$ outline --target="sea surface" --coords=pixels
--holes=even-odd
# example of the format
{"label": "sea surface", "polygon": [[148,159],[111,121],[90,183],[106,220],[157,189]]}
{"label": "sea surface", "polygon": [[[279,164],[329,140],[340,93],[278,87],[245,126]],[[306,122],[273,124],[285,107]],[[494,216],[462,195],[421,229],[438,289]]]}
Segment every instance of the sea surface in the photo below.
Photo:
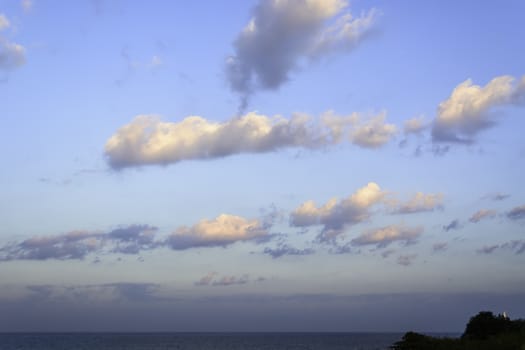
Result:
{"label": "sea surface", "polygon": [[63,333],[0,333],[0,350],[7,350],[114,350],[118,349],[127,350],[154,350],[169,349],[192,350],[384,350],[402,337],[403,333]]}

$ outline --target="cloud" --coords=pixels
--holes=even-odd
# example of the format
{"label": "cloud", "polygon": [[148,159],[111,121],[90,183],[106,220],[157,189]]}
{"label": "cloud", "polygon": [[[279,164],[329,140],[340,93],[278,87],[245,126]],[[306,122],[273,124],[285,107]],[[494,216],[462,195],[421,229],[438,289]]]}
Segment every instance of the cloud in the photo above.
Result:
{"label": "cloud", "polygon": [[383,251],[381,254],[381,255],[383,258],[387,258],[391,255],[395,253],[395,250],[391,249],[390,249]]}
{"label": "cloud", "polygon": [[448,231],[461,229],[463,226],[458,219],[452,220],[449,224],[442,227],[444,231],[448,232]]}
{"label": "cloud", "polygon": [[376,148],[388,141],[394,126],[384,123],[384,112],[362,123],[359,114],[355,113],[348,116],[338,116],[331,112],[324,113],[318,121],[305,114],[296,113],[289,119],[278,116],[270,117],[253,112],[224,122],[214,122],[198,116],[190,116],[179,122],[162,122],[159,117],[148,115],[137,116],[132,122],[120,128],[114,135],[109,138],[105,146],[105,153],[110,166],[114,169],[121,169],[126,167],[146,165],[166,165],[189,159],[213,159],[243,153],[262,153],[275,151],[286,148],[297,147],[308,149],[318,149],[339,143],[346,139],[359,146]]}
{"label": "cloud", "polygon": [[[19,44],[11,42],[0,34],[0,70],[8,71],[17,68],[21,66],[25,63],[25,48]],[[0,32],[10,27],[10,23],[7,17],[0,13]]]}
{"label": "cloud", "polygon": [[162,60],[159,56],[155,55],[154,55],[150,61],[151,62],[147,65],[151,68],[156,68],[164,64]]}
{"label": "cloud", "polygon": [[316,252],[312,248],[308,248],[300,249],[292,247],[286,244],[281,244],[276,248],[272,248],[266,247],[262,253],[269,255],[274,259],[282,257],[286,255],[293,255],[297,256],[310,255]]}
{"label": "cloud", "polygon": [[385,124],[385,115],[384,113],[377,116],[364,123],[357,125],[351,133],[351,141],[358,146],[365,148],[377,148],[382,146],[389,142],[392,137],[396,134],[397,130],[396,126],[392,124]]}
{"label": "cloud", "polygon": [[180,227],[166,239],[165,244],[176,250],[183,250],[198,247],[212,247],[217,246],[224,247],[239,241],[247,241],[257,239],[268,235],[267,231],[258,220],[250,220],[234,215],[223,214],[212,220],[202,220],[198,223],[190,227],[184,226]]}
{"label": "cloud", "polygon": [[403,130],[405,135],[413,134],[417,134],[418,135],[428,128],[428,123],[424,117],[415,117],[405,121]]}
{"label": "cloud", "polygon": [[[253,281],[248,274],[244,274],[240,276],[226,276],[218,277],[218,274],[215,272],[209,272],[198,281],[194,283],[197,286],[221,286],[242,285],[247,284]],[[264,278],[260,277],[254,281],[259,282],[266,280]]]}
{"label": "cloud", "polygon": [[111,288],[118,297],[120,299],[137,302],[142,302],[146,301],[159,300],[160,298],[156,296],[156,294],[160,288],[160,284],[148,283],[124,282],[113,283],[100,285],[101,288]]}
{"label": "cloud", "polygon": [[458,85],[453,91],[450,97],[439,105],[437,116],[433,123],[432,132],[433,140],[437,142],[449,142],[470,143],[474,142],[476,135],[481,131],[494,125],[495,121],[491,113],[494,108],[499,106],[503,106],[519,102],[525,98],[525,76],[521,78],[520,83],[515,83],[516,79],[511,76],[506,75],[494,78],[484,86],[473,85],[472,80],[469,79]]}
{"label": "cloud", "polygon": [[197,286],[203,286],[211,284],[212,281],[217,274],[217,272],[209,272],[204,276],[194,283]]}
{"label": "cloud", "polygon": [[507,213],[507,217],[512,220],[514,220],[525,219],[525,205],[523,205],[514,208]]}
{"label": "cloud", "polygon": [[128,254],[136,254],[142,250],[155,248],[156,244],[153,240],[157,228],[147,225],[130,225],[132,226],[122,227],[105,233],[85,231],[72,231],[64,234],[52,236],[35,237],[27,239],[19,243],[11,243],[6,245],[0,249],[0,261],[23,260],[39,260],[56,259],[60,260],[83,259],[89,254],[102,251],[106,248],[113,252]]}
{"label": "cloud", "polygon": [[502,244],[498,245],[485,246],[477,250],[478,253],[486,254],[490,254],[494,252],[495,250],[500,249],[504,249],[508,250],[513,251],[517,254],[521,254],[525,253],[525,240],[514,240],[512,241],[506,242]]}
{"label": "cloud", "polygon": [[485,195],[483,198],[484,199],[489,199],[495,201],[501,201],[506,199],[510,197],[510,194],[501,193],[497,192],[498,193],[493,193]]}
{"label": "cloud", "polygon": [[1,31],[10,27],[10,22],[5,15],[4,15],[0,13],[0,31]]}
{"label": "cloud", "polygon": [[34,5],[32,0],[22,0],[21,3],[22,7],[25,12],[28,12],[32,10],[33,6]]}
{"label": "cloud", "polygon": [[247,284],[249,281],[249,277],[248,275],[244,275],[239,277],[233,276],[225,276],[217,280],[212,283],[213,286],[223,286],[240,285]]}
{"label": "cloud", "polygon": [[389,204],[392,208],[393,213],[398,214],[407,214],[423,212],[430,211],[434,211],[435,209],[442,208],[443,198],[443,194],[425,194],[421,192],[417,192],[411,199],[404,203],[399,202],[395,200],[391,201]]}
{"label": "cloud", "polygon": [[441,243],[435,243],[432,247],[433,253],[442,252],[448,249],[448,243],[444,242],[439,242]]}
{"label": "cloud", "polygon": [[397,260],[398,265],[407,266],[411,265],[416,258],[417,256],[417,254],[409,254],[407,255],[400,255]]}
{"label": "cloud", "polygon": [[225,68],[226,77],[232,91],[239,93],[241,100],[241,112],[247,105],[249,96],[259,90],[275,90],[290,79],[290,72],[299,67],[301,61],[309,61],[318,59],[335,52],[351,51],[369,33],[377,17],[377,11],[373,9],[354,18],[348,9],[347,1],[341,0],[261,0],[253,11],[251,20],[239,34],[233,44],[235,53],[227,58]]}
{"label": "cloud", "polygon": [[415,242],[418,237],[422,234],[424,230],[422,226],[414,227],[407,227],[400,225],[391,225],[375,229],[369,230],[351,241],[352,245],[357,246],[372,245],[376,245],[377,248],[384,248],[394,242],[403,242],[406,244],[411,244]]}
{"label": "cloud", "polygon": [[478,253],[485,254],[490,254],[494,252],[495,250],[499,248],[499,245],[494,245],[490,246],[485,246],[477,250]]}
{"label": "cloud", "polygon": [[482,209],[472,215],[469,220],[472,223],[477,223],[482,220],[488,218],[492,218],[496,216],[497,212],[496,210]]}
{"label": "cloud", "polygon": [[516,254],[521,254],[525,253],[525,240],[512,240],[514,241],[507,242],[501,245],[501,248],[507,249],[514,250]]}
{"label": "cloud", "polygon": [[291,213],[290,218],[290,222],[292,226],[303,227],[318,225],[322,225],[323,229],[319,238],[322,241],[331,241],[343,231],[345,227],[353,225],[368,220],[370,216],[370,208],[375,205],[383,201],[386,194],[376,183],[371,182],[359,189],[352,195],[340,201],[335,198],[330,199],[324,206],[317,207],[314,201],[308,201],[302,204]]}

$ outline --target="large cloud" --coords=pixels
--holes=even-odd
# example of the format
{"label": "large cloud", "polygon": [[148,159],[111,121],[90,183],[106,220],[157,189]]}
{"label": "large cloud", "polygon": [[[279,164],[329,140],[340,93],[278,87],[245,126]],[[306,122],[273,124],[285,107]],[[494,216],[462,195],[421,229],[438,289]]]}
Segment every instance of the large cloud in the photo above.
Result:
{"label": "large cloud", "polygon": [[207,247],[220,246],[224,247],[239,241],[245,241],[257,239],[268,235],[268,232],[258,220],[251,220],[232,215],[223,214],[212,220],[202,220],[191,227],[183,226],[179,228],[167,238],[166,244],[175,250],[182,250],[197,247]]}
{"label": "large cloud", "polygon": [[[25,63],[25,48],[19,44],[11,42],[0,34],[0,70],[11,70],[17,68]],[[6,16],[0,13],[0,32],[10,27],[10,23]]]}
{"label": "large cloud", "polygon": [[375,245],[379,248],[383,248],[397,241],[407,244],[413,243],[424,231],[423,227],[407,227],[400,225],[391,225],[380,228],[371,230],[364,233],[351,241],[352,245],[358,246],[369,245]]}
{"label": "large cloud", "polygon": [[128,254],[135,254],[143,250],[155,248],[154,235],[158,228],[147,225],[130,225],[132,226],[123,227],[107,232],[74,231],[59,235],[51,236],[36,237],[25,240],[19,243],[12,243],[0,248],[0,261],[21,260],[37,260],[58,259],[62,260],[77,259],[83,259],[89,254],[104,251],[104,249],[114,252]]}
{"label": "large cloud", "polygon": [[507,105],[520,102],[525,98],[525,75],[517,83],[514,77],[506,75],[497,77],[493,79],[483,87],[478,85],[473,85],[472,80],[469,79],[458,85],[453,91],[450,97],[439,105],[437,117],[434,122],[432,132],[433,140],[439,142],[449,142],[472,143],[476,134],[485,129],[494,125],[495,121],[491,113],[495,107]]}
{"label": "large cloud", "polygon": [[253,15],[246,27],[240,32],[234,43],[234,54],[226,60],[226,75],[231,89],[241,95],[241,110],[245,109],[249,95],[259,89],[276,89],[289,79],[290,72],[299,65],[301,60],[317,59],[334,52],[351,50],[369,33],[376,18],[377,11],[373,9],[355,19],[349,11],[347,2],[343,0],[261,0],[254,10]]}
{"label": "large cloud", "polygon": [[294,210],[291,214],[290,221],[292,226],[304,227],[316,225],[322,225],[323,229],[319,238],[322,241],[330,241],[343,232],[344,228],[367,220],[370,216],[370,208],[376,204],[382,202],[386,194],[376,183],[371,182],[366,185],[347,198],[339,201],[335,198],[330,199],[325,205],[319,207],[312,201],[307,201]]}
{"label": "large cloud", "polygon": [[256,153],[269,152],[288,147],[300,147],[310,149],[315,149],[339,143],[346,139],[362,147],[376,148],[388,142],[395,132],[395,126],[384,122],[384,112],[363,122],[362,117],[355,113],[348,116],[339,116],[330,111],[324,114],[317,121],[307,115],[296,113],[289,119],[278,116],[270,117],[252,112],[241,117],[222,122],[215,122],[196,116],[188,117],[179,122],[163,122],[158,117],[146,115],[138,116],[130,123],[120,128],[106,143],[105,150],[110,166],[115,169],[151,164],[164,165],[190,159],[204,159],[221,157],[242,153]]}

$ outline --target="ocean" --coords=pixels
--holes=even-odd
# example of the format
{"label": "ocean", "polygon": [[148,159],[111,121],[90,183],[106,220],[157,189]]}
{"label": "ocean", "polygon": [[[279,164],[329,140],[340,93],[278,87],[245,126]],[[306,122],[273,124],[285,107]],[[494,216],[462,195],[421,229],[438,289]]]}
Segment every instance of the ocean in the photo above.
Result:
{"label": "ocean", "polygon": [[165,350],[169,349],[188,350],[384,350],[402,337],[402,333],[63,333],[2,333],[0,337],[0,350],[130,350]]}

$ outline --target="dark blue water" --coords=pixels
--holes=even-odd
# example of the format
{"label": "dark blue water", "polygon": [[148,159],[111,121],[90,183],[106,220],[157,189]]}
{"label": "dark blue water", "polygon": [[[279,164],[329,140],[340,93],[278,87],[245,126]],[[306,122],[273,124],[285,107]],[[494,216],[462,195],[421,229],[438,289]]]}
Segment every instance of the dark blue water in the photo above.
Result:
{"label": "dark blue water", "polygon": [[93,350],[97,349],[106,350],[154,350],[169,349],[192,350],[384,350],[403,336],[398,333],[173,333],[79,333],[57,334],[35,333],[0,334],[0,350]]}

